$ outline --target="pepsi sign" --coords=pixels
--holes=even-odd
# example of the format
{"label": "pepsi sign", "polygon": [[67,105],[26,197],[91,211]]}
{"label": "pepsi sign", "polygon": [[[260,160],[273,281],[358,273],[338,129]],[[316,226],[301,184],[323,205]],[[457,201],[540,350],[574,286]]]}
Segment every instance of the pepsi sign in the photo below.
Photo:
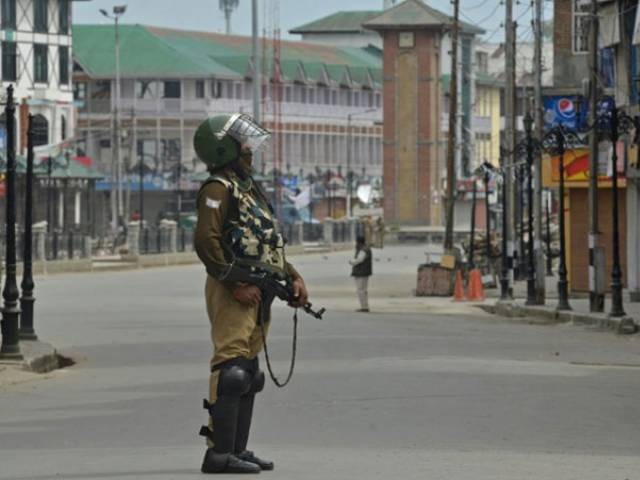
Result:
{"label": "pepsi sign", "polygon": [[586,124],[587,112],[586,105],[582,105],[586,108],[581,108],[578,115],[577,102],[580,102],[579,97],[567,96],[549,96],[543,98],[545,129],[550,129],[560,125],[571,130],[577,130],[579,126],[581,127]]}

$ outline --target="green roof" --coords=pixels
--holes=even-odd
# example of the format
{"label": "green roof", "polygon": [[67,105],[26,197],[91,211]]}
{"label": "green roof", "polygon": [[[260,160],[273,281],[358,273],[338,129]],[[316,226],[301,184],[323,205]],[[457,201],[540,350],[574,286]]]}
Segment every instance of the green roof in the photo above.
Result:
{"label": "green roof", "polygon": [[[139,25],[121,25],[121,75],[125,78],[160,78],[183,77],[206,78],[211,77],[232,78],[245,77],[251,73],[251,37],[162,28]],[[368,69],[376,76],[375,71],[382,68],[382,52],[370,49],[324,45],[293,41],[282,41],[280,50],[283,78],[291,80],[299,79],[300,67],[310,81],[318,81],[325,67],[344,70],[345,68]],[[74,59],[91,78],[113,78],[115,74],[114,25],[73,25]]]}
{"label": "green roof", "polygon": [[[290,30],[289,33],[294,34],[327,33],[358,33],[366,31],[364,24],[374,20],[373,25],[378,22],[377,18],[381,17],[382,22],[388,25],[400,25],[404,26],[421,24],[450,27],[452,20],[450,16],[432,8],[417,0],[412,0],[402,3],[388,10],[350,11],[340,11]],[[460,26],[465,33],[476,34],[482,34],[485,30],[466,22],[460,21]]]}
{"label": "green roof", "polygon": [[351,33],[364,31],[362,24],[371,19],[381,14],[381,10],[373,10],[371,11],[341,11],[295,28],[288,32],[292,34],[317,33],[342,32],[345,33],[351,32]]}
{"label": "green roof", "polygon": [[[453,23],[453,18],[449,15],[430,7],[419,0],[407,0],[389,9],[382,12],[377,16],[366,21],[364,25],[367,29],[380,30],[395,28],[418,27],[444,27],[449,30]],[[469,34],[484,34],[484,30],[474,25],[462,21],[458,21],[462,32]]]}

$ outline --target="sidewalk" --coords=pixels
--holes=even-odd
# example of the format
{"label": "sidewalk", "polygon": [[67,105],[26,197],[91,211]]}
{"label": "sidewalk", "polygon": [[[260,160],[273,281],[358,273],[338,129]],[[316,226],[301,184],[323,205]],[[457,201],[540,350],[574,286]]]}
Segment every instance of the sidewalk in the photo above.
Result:
{"label": "sidewalk", "polygon": [[627,292],[623,292],[623,306],[626,313],[624,317],[617,318],[609,317],[608,313],[611,307],[611,294],[606,294],[604,313],[593,313],[589,311],[589,298],[583,294],[578,297],[569,297],[570,311],[557,311],[558,298],[557,289],[557,276],[546,276],[546,300],[545,305],[526,305],[526,281],[517,281],[514,286],[514,299],[507,301],[500,301],[500,288],[485,290],[487,297],[495,301],[481,306],[484,310],[494,314],[510,317],[533,317],[542,319],[551,323],[571,323],[596,327],[601,329],[610,330],[620,334],[630,334],[637,333],[640,326],[640,302],[630,302]]}

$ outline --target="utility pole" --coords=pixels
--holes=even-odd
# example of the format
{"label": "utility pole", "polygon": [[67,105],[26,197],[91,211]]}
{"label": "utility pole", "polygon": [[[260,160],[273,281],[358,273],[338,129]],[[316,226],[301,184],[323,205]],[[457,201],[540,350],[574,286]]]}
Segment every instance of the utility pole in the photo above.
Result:
{"label": "utility pole", "polygon": [[[589,134],[589,182],[588,199],[589,221],[589,281],[590,299],[589,303],[591,312],[604,312],[604,270],[604,253],[599,244],[598,205],[598,164],[599,160],[598,139],[597,128],[592,128]],[[596,119],[598,96],[598,32],[599,28],[598,9],[598,0],[591,0],[591,21],[589,35],[590,78],[589,85],[589,123],[594,126]]]}
{"label": "utility pole", "polygon": [[[543,226],[542,219],[542,152],[537,148],[534,159],[534,173],[535,195],[533,208],[535,221],[534,230],[535,283],[535,303],[542,306],[545,302],[545,261],[542,249]],[[534,113],[535,135],[540,142],[543,135],[542,74],[542,48],[543,40],[541,20],[542,14],[542,0],[534,0],[534,36],[535,40],[534,57]]]}
{"label": "utility pole", "polygon": [[113,15],[110,15],[105,9],[100,9],[100,13],[107,18],[114,20],[115,28],[115,99],[113,111],[113,142],[114,140],[113,151],[111,189],[112,229],[115,237],[118,227],[118,220],[123,216],[122,207],[123,205],[121,180],[122,176],[121,137],[119,116],[120,104],[120,50],[119,19],[126,11],[126,5],[113,6]]}
{"label": "utility pole", "polygon": [[515,201],[515,195],[513,178],[514,170],[514,150],[515,120],[514,110],[515,78],[515,61],[513,11],[513,0],[506,0],[505,35],[505,74],[506,78],[505,93],[505,139],[506,157],[504,174],[505,178],[506,201],[505,205],[507,224],[506,232],[507,236],[506,243],[507,249],[508,279],[510,294],[513,286],[514,222],[513,216]]}
{"label": "utility pole", "polygon": [[452,28],[451,63],[451,69],[449,91],[449,123],[447,157],[447,188],[446,211],[446,222],[444,248],[445,253],[451,254],[453,247],[454,211],[455,207],[456,187],[456,164],[455,160],[457,131],[457,70],[458,66],[457,62],[459,19],[459,0],[454,0],[454,14]]}
{"label": "utility pole", "polygon": [[[258,35],[259,30],[258,23],[258,9],[257,0],[252,0],[252,51],[253,73],[253,81],[252,85],[253,95],[253,114],[254,120],[258,123],[260,123],[261,117],[261,113],[260,109],[261,105],[261,71],[262,67],[261,62]],[[261,164],[260,152],[255,152],[254,155],[255,166]]]}

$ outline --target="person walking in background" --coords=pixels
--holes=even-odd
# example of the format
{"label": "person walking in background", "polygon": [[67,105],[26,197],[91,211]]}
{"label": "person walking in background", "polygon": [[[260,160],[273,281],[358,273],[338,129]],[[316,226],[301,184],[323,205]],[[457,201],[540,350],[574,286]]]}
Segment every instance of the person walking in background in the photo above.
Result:
{"label": "person walking in background", "polygon": [[376,235],[375,236],[376,240],[375,247],[382,249],[384,246],[385,224],[381,216],[376,219],[375,230]]}
{"label": "person walking in background", "polygon": [[360,312],[369,312],[368,297],[368,284],[369,278],[372,274],[372,253],[363,236],[358,236],[356,240],[356,251],[354,259],[349,261],[352,268],[351,276],[354,276],[361,308],[356,311]]}

